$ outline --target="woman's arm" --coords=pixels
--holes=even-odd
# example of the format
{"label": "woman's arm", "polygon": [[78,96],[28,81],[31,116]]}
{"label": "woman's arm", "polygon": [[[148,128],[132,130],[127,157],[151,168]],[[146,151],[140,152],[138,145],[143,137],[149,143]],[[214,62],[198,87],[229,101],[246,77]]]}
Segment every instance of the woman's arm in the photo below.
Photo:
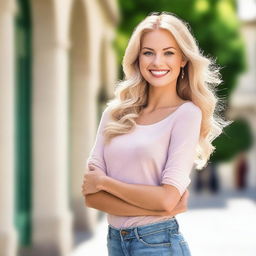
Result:
{"label": "woman's arm", "polygon": [[176,206],[172,211],[153,211],[141,208],[130,204],[116,197],[115,196],[104,191],[100,191],[93,194],[89,194],[85,196],[86,202],[87,207],[94,208],[107,213],[115,215],[124,216],[146,216],[150,215],[150,216],[154,215],[159,216],[174,216],[187,210],[187,204],[189,193],[187,189],[181,199]]}
{"label": "woman's arm", "polygon": [[164,199],[166,194],[166,190],[163,186],[144,185],[134,184],[130,184],[119,181],[108,176],[102,176],[98,185],[98,190],[103,190],[121,199],[130,204],[146,209],[154,211],[167,211],[169,210],[166,204]]}
{"label": "woman's arm", "polygon": [[[169,204],[167,204],[165,199],[167,198],[166,194],[167,189],[163,186],[141,185],[124,183],[106,175],[97,166],[89,165],[89,171],[85,174],[84,179],[83,187],[84,191],[84,195],[92,194],[103,190],[119,198],[128,203],[148,210],[159,211],[170,211]],[[178,193],[176,191],[176,195],[172,195],[174,199]],[[179,194],[176,202],[177,203],[180,198]]]}
{"label": "woman's arm", "polygon": [[86,203],[87,207],[94,208],[99,210],[113,215],[124,216],[146,216],[150,215],[163,216],[171,215],[173,213],[166,211],[162,210],[156,211],[144,209],[140,207],[130,204],[115,196],[105,191],[99,191],[99,192],[91,194],[86,195]]}
{"label": "woman's arm", "polygon": [[[96,166],[91,165],[88,169],[93,168],[84,175],[84,181],[83,185],[84,195],[92,194],[103,190],[115,196],[132,205],[140,207],[148,210],[159,211],[169,211],[174,208],[180,199],[181,195],[179,195],[177,189],[165,184],[162,186],[146,185],[130,184],[123,182],[117,180],[104,174],[101,169]],[[170,190],[172,193],[173,204],[170,204],[167,194]]]}

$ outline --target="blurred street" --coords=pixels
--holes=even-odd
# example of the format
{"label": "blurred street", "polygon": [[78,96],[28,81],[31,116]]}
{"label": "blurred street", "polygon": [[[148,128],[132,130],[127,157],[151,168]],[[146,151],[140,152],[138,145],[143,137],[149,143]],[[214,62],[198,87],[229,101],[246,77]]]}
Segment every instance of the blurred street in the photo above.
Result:
{"label": "blurred street", "polygon": [[[223,191],[216,195],[212,195],[206,191],[202,194],[196,194],[190,190],[189,211],[180,215],[176,216],[180,226],[180,230],[184,235],[189,244],[193,256],[255,256],[256,254],[256,192],[255,190],[247,190],[243,191]],[[79,244],[72,253],[71,256],[107,256],[106,240],[107,232],[107,224],[106,215],[104,215],[96,229],[95,236],[91,239],[84,238],[86,241]],[[80,239],[85,236],[80,234]]]}

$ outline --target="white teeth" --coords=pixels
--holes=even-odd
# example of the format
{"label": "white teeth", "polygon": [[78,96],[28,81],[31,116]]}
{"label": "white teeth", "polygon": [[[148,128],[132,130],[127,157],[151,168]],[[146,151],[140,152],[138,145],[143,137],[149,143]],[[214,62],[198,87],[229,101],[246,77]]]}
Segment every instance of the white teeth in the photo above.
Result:
{"label": "white teeth", "polygon": [[150,72],[156,75],[163,75],[169,72],[167,71],[155,71],[151,70]]}

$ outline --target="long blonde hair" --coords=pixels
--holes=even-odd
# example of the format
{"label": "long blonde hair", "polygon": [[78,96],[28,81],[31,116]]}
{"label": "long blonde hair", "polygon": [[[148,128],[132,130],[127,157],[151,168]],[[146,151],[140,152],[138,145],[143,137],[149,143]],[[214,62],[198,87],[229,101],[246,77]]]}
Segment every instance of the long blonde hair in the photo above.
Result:
{"label": "long blonde hair", "polygon": [[105,143],[109,143],[111,139],[117,136],[128,133],[134,129],[136,124],[135,120],[139,115],[144,106],[147,104],[149,87],[146,80],[141,75],[138,64],[138,58],[140,50],[141,37],[145,33],[157,29],[164,29],[168,31],[173,35],[183,54],[186,58],[187,62],[184,68],[184,79],[178,77],[177,84],[177,93],[180,98],[191,101],[201,109],[202,113],[202,119],[199,142],[197,148],[197,156],[195,160],[196,168],[200,169],[205,166],[211,154],[215,149],[211,142],[221,134],[223,129],[229,122],[222,119],[218,113],[223,107],[215,92],[215,88],[222,82],[219,70],[220,69],[212,58],[203,56],[203,54],[200,50],[188,24],[174,14],[163,12],[159,15],[149,15],[137,25],[133,32],[129,41],[123,58],[122,65],[125,76],[123,80],[118,81],[114,93],[115,97],[106,104],[110,109],[110,120],[106,125],[104,131]]}

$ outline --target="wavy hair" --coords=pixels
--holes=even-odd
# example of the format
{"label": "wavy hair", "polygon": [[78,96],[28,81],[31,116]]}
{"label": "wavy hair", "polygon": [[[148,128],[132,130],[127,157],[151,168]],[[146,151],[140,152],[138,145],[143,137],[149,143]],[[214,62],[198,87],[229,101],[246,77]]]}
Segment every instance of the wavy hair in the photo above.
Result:
{"label": "wavy hair", "polygon": [[178,77],[176,88],[178,96],[184,100],[190,100],[202,110],[202,118],[199,142],[196,151],[195,167],[199,170],[206,166],[210,156],[216,148],[212,145],[212,141],[221,134],[224,127],[230,123],[230,121],[225,121],[219,113],[224,107],[222,100],[218,99],[216,95],[216,87],[222,83],[220,72],[220,67],[217,66],[214,59],[204,56],[200,50],[198,44],[191,31],[189,24],[174,14],[167,12],[163,12],[159,14],[150,14],[136,26],[130,38],[123,58],[122,65],[125,76],[123,80],[119,80],[116,85],[114,93],[115,97],[107,102],[107,105],[110,109],[110,118],[104,129],[105,143],[109,143],[111,139],[117,136],[128,133],[134,129],[136,124],[135,120],[139,115],[142,109],[147,105],[149,86],[147,82],[140,73],[138,60],[140,49],[141,38],[143,34],[156,29],[163,29],[168,31],[172,34],[186,59],[187,63],[184,67],[184,78]]}

